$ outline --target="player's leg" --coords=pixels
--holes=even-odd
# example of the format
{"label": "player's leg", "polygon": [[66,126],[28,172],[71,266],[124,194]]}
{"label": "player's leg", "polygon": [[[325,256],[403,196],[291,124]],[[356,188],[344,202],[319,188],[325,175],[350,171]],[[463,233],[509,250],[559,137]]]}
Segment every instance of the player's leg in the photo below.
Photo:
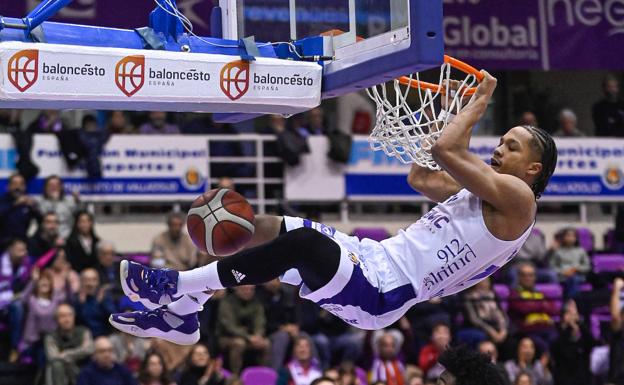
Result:
{"label": "player's leg", "polygon": [[282,216],[262,215],[255,215],[255,231],[250,241],[245,247],[245,249],[253,248],[273,240],[277,238],[281,233],[285,232],[284,225],[283,227],[284,220]]}
{"label": "player's leg", "polygon": [[170,270],[151,269],[137,264],[125,262],[126,272],[122,274],[122,286],[144,303],[159,305],[181,296],[179,300],[166,307],[147,312],[139,312],[111,315],[111,323],[118,329],[140,337],[159,337],[180,344],[193,344],[199,337],[198,325],[196,312],[210,295],[202,292],[242,285],[257,285],[278,277],[290,269],[297,269],[306,285],[314,291],[328,284],[335,275],[340,264],[341,254],[340,246],[330,238],[315,230],[303,227],[287,232],[268,242],[199,268],[180,273]]}

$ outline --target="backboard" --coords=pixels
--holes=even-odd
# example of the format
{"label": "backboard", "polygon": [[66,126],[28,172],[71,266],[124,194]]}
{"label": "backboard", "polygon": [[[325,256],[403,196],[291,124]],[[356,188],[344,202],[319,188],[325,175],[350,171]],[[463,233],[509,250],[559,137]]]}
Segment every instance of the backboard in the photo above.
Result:
{"label": "backboard", "polygon": [[442,0],[220,0],[220,5],[223,10],[223,38],[236,39],[253,35],[258,42],[296,41],[324,34],[323,50],[324,56],[332,56],[334,60],[324,62],[322,98],[329,98],[356,91],[404,75],[441,65],[443,61]]}

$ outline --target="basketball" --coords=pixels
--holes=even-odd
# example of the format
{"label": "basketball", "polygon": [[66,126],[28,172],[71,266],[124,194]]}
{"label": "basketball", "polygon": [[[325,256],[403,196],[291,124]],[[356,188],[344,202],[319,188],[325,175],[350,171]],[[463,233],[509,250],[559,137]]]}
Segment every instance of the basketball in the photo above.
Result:
{"label": "basketball", "polygon": [[244,197],[233,190],[225,189],[213,189],[196,198],[192,204],[187,217],[187,226],[188,232],[193,242],[198,249],[211,255],[224,257],[234,254],[242,249],[250,240],[254,232],[255,217],[252,207]]}

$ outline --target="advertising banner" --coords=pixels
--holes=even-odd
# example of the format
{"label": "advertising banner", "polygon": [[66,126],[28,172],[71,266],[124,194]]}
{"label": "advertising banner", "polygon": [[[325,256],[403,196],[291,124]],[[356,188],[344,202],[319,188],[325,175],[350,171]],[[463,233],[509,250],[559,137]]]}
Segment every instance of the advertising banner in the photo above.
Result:
{"label": "advertising banner", "polygon": [[467,61],[479,68],[502,69],[622,69],[622,64],[612,56],[616,52],[624,52],[624,0],[536,0],[514,1],[486,0],[444,0],[444,26],[446,53]]}
{"label": "advertising banner", "polygon": [[227,111],[236,110],[235,104],[242,104],[239,110],[258,109],[280,106],[291,108],[311,108],[320,104],[321,67],[314,63],[289,62],[270,58],[260,58],[250,63],[228,55],[191,54],[163,51],[84,47],[48,44],[44,45],[31,43],[3,42],[0,46],[0,69],[2,73],[0,85],[0,99],[54,102],[52,101],[83,103],[87,101],[108,102],[119,102],[119,108],[132,109],[134,102],[151,103],[183,103],[195,105],[197,111],[202,105],[214,112],[223,108]]}
{"label": "advertising banner", "polygon": [[[624,139],[597,139],[593,138],[573,139],[557,139],[558,155],[558,165],[542,198],[543,200],[562,201],[624,201]],[[346,196],[351,199],[409,199],[418,195],[405,183],[410,166],[402,164],[394,158],[389,158],[382,152],[370,150],[369,143],[365,137],[358,137],[354,142],[351,159],[346,171],[345,178]],[[488,163],[499,140],[499,137],[476,137],[471,140],[470,149]]]}
{"label": "advertising banner", "polygon": [[[446,53],[467,61],[479,68],[495,70],[510,69],[622,69],[621,60],[616,60],[615,53],[624,52],[624,0],[532,0],[512,1],[490,0],[437,0],[444,3],[444,28]],[[149,12],[155,7],[153,1],[132,2],[130,13],[128,3],[121,0],[76,0],[59,12],[53,20],[83,24],[132,29],[147,25]],[[290,36],[290,19],[289,2],[281,0],[245,0],[244,18],[249,35],[255,35],[258,41],[277,41],[288,40]],[[314,34],[331,29],[348,30],[348,0],[314,1],[297,1],[298,33],[300,37]],[[177,0],[178,8],[193,22],[195,34],[209,35],[210,13],[214,2],[209,0]],[[360,36],[374,36],[376,31],[389,31],[391,21],[380,12],[358,12],[357,27]],[[37,4],[38,0],[6,1],[0,4],[0,14],[13,17],[22,17]]]}
{"label": "advertising banner", "polygon": [[[88,201],[147,201],[186,200],[193,199],[206,189],[206,178],[208,174],[208,151],[206,138],[199,136],[176,136],[174,141],[171,136],[143,136],[135,135],[113,136],[106,145],[102,160],[103,179],[89,181],[84,170],[68,171],[59,147],[57,137],[53,135],[36,135],[31,153],[33,161],[40,169],[38,177],[28,186],[31,193],[38,194],[42,192],[44,178],[51,175],[59,175],[63,180],[67,192],[77,191]],[[15,172],[15,161],[17,156],[11,136],[3,133],[0,137],[0,191],[5,192],[8,177]]]}

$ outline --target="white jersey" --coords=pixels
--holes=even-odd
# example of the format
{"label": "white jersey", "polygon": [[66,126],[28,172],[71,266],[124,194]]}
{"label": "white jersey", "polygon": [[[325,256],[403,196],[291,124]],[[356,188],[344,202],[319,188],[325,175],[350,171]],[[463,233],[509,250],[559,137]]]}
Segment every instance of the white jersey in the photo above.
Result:
{"label": "white jersey", "polygon": [[[315,302],[328,311],[354,326],[365,329],[380,329],[390,325],[401,317],[413,305],[431,298],[454,294],[475,284],[500,268],[514,256],[526,240],[533,226],[529,227],[519,239],[511,241],[498,240],[487,228],[482,215],[481,199],[464,189],[437,206],[408,228],[392,238],[379,242],[368,239],[360,240],[325,225],[301,218],[285,217],[286,231],[304,227],[312,228],[331,238],[340,246],[341,254],[338,270],[330,282],[314,292],[302,283],[299,296]],[[281,277],[283,282],[299,285],[303,282],[297,271],[293,268]]]}
{"label": "white jersey", "polygon": [[531,225],[517,240],[507,241],[498,239],[488,229],[482,215],[482,200],[464,188],[461,191],[439,204],[405,230],[400,230],[397,235],[381,242],[389,257],[400,272],[404,273],[415,289],[419,301],[435,297],[451,295],[472,286],[498,269],[512,259],[527,239],[534,225]]}

